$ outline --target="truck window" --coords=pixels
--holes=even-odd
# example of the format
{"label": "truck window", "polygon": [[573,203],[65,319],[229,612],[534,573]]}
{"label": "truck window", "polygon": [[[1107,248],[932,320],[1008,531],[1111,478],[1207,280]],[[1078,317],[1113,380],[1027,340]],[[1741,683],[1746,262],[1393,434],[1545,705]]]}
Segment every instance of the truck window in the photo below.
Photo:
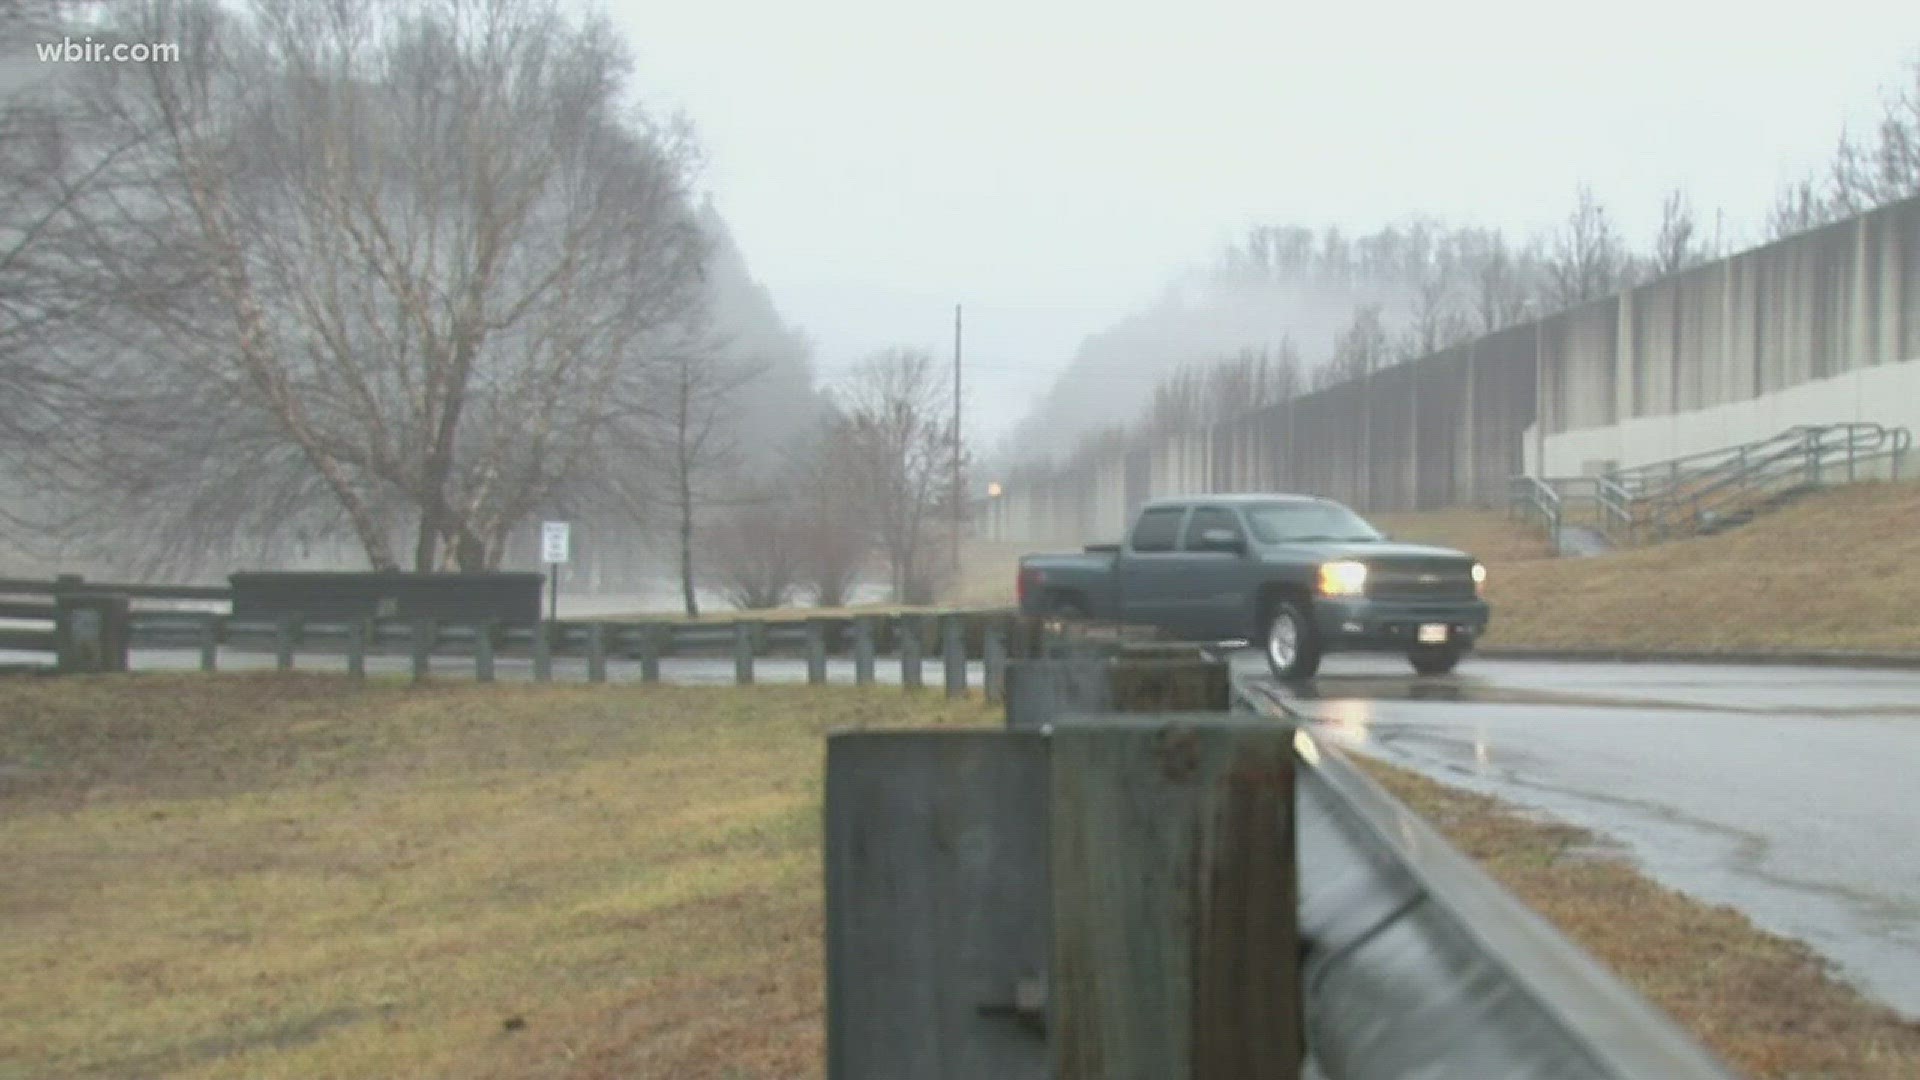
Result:
{"label": "truck window", "polygon": [[1180,524],[1185,512],[1185,507],[1168,507],[1147,510],[1143,512],[1133,534],[1131,542],[1132,549],[1137,552],[1164,552],[1174,550]]}
{"label": "truck window", "polygon": [[1187,524],[1182,545],[1183,549],[1191,551],[1201,550],[1201,534],[1208,529],[1226,529],[1238,536],[1242,536],[1242,530],[1236,516],[1232,511],[1218,507],[1201,507],[1195,509]]}

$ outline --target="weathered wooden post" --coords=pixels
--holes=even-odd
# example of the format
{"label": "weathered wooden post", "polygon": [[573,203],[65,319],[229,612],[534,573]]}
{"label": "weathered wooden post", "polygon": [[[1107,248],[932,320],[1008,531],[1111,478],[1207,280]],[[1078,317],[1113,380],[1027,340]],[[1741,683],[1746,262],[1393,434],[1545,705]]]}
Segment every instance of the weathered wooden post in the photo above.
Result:
{"label": "weathered wooden post", "polygon": [[1302,1044],[1291,734],[1265,723],[1225,720],[1201,723],[1068,723],[1051,740],[1049,828],[1052,928],[1049,1032],[1055,1080],[1092,1080],[1125,1076],[1194,1080],[1264,1080],[1299,1076]]}
{"label": "weathered wooden post", "polygon": [[287,672],[294,668],[295,631],[295,620],[297,616],[290,614],[282,614],[275,621],[275,645],[276,671]]}
{"label": "weathered wooden post", "polygon": [[853,620],[853,643],[856,686],[869,686],[875,681],[875,639],[873,623],[870,617],[860,616]]}
{"label": "weathered wooden post", "polygon": [[209,615],[201,622],[199,643],[200,647],[200,671],[211,674],[217,670],[217,658],[221,627],[221,617],[217,615]]}
{"label": "weathered wooden post", "polygon": [[918,617],[902,615],[895,618],[894,633],[899,653],[902,687],[908,690],[918,690],[923,684],[922,654],[923,650],[923,631]]}
{"label": "weathered wooden post", "polygon": [[546,621],[542,621],[534,626],[533,635],[533,668],[535,681],[543,683],[552,681],[553,635],[559,628],[559,624]]}
{"label": "weathered wooden post", "polygon": [[982,653],[983,665],[983,684],[986,701],[991,704],[997,704],[1004,699],[1004,683],[1007,660],[1004,630],[998,620],[988,621],[983,631]]}
{"label": "weathered wooden post", "polygon": [[592,683],[603,683],[607,681],[607,654],[605,624],[594,622],[587,627],[587,680]]}
{"label": "weathered wooden post", "polygon": [[808,619],[805,626],[806,639],[807,679],[809,685],[823,685],[827,682],[826,628],[823,622],[817,619]]}
{"label": "weathered wooden post", "polygon": [[967,689],[966,646],[964,634],[965,626],[960,615],[947,615],[941,621],[945,693],[950,698],[964,697]]}
{"label": "weathered wooden post", "polygon": [[413,621],[410,638],[413,682],[418,683],[427,679],[430,673],[430,657],[437,641],[438,632],[437,621],[429,618],[420,618]]}
{"label": "weathered wooden post", "polygon": [[488,621],[475,626],[474,652],[475,660],[475,676],[477,682],[488,683],[495,681],[494,625]]}
{"label": "weathered wooden post", "polygon": [[826,798],[828,1080],[1005,1078],[1009,1080],[1294,1080],[1300,1075],[1301,1045],[1291,733],[1269,723],[1206,715],[1100,719],[1063,724],[1047,737],[1034,732],[925,731],[840,733],[829,737]]}
{"label": "weathered wooden post", "polygon": [[356,679],[364,679],[366,672],[366,657],[375,633],[375,625],[372,620],[364,617],[353,620],[349,626],[347,646],[347,669],[350,677]]}
{"label": "weathered wooden post", "polygon": [[754,666],[754,650],[751,624],[737,621],[734,625],[733,648],[736,684],[743,686],[753,684]]}
{"label": "weathered wooden post", "polygon": [[660,678],[660,665],[661,643],[664,628],[658,624],[648,623],[639,627],[639,636],[641,679],[643,683],[657,683]]}

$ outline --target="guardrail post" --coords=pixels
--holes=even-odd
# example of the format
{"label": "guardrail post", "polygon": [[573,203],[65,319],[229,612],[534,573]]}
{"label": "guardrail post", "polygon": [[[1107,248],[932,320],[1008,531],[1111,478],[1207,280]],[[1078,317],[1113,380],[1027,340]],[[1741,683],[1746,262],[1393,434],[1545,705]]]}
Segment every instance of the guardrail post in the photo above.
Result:
{"label": "guardrail post", "polygon": [[639,628],[641,679],[643,683],[657,683],[660,678],[660,659],[663,628],[659,624],[647,623]]}
{"label": "guardrail post", "polygon": [[964,627],[961,616],[947,615],[941,621],[945,693],[950,698],[964,697],[967,689],[967,675]]}
{"label": "guardrail post", "polygon": [[826,627],[819,619],[808,619],[805,626],[807,665],[807,680],[810,685],[821,685],[827,682]]}
{"label": "guardrail post", "polygon": [[1050,882],[1052,923],[1049,1031],[1055,1080],[1134,1076],[1251,1080],[1300,1075],[1302,1038],[1291,734],[1278,728],[1243,722],[1126,725],[1095,721],[1056,729],[1050,748]]}
{"label": "guardrail post", "polygon": [[352,621],[349,626],[346,658],[348,675],[353,679],[360,680],[365,678],[367,654],[375,633],[374,624],[370,618],[362,617]]}
{"label": "guardrail post", "polygon": [[904,689],[913,690],[919,689],[923,684],[922,655],[923,644],[922,633],[917,617],[899,615],[894,622],[895,636],[898,646],[901,674],[901,682]]}
{"label": "guardrail post", "polygon": [[220,633],[220,616],[210,615],[201,622],[200,649],[200,671],[211,674],[217,670],[217,658]]}
{"label": "guardrail post", "polygon": [[533,636],[533,668],[535,681],[543,683],[552,681],[553,675],[552,665],[553,633],[559,626],[555,623],[543,621],[535,625]]}
{"label": "guardrail post", "polygon": [[744,622],[735,622],[734,627],[733,651],[734,655],[736,685],[751,685],[754,680],[754,654],[751,624]]}
{"label": "guardrail post", "polygon": [[588,660],[587,671],[588,681],[592,683],[603,683],[607,681],[607,655],[605,625],[597,622],[588,625]]}
{"label": "guardrail post", "polygon": [[430,672],[430,656],[436,642],[437,628],[435,619],[415,619],[411,625],[410,644],[413,682],[418,683],[427,679]]}
{"label": "guardrail post", "polygon": [[75,594],[76,585],[55,589],[55,629],[56,669],[63,673],[127,672],[131,632],[129,600],[124,594]]}
{"label": "guardrail post", "polygon": [[869,686],[875,681],[875,641],[874,628],[870,617],[860,616],[853,620],[853,645],[856,686]]}
{"label": "guardrail post", "polygon": [[983,628],[983,685],[986,701],[990,704],[998,704],[1004,698],[1004,682],[1007,659],[1004,631],[998,620],[992,620]]}
{"label": "guardrail post", "polygon": [[294,665],[295,633],[294,622],[298,616],[283,614],[275,622],[275,643],[276,671],[287,672],[292,670]]}
{"label": "guardrail post", "polygon": [[495,682],[495,662],[494,627],[491,622],[476,625],[474,644],[476,682],[487,683]]}

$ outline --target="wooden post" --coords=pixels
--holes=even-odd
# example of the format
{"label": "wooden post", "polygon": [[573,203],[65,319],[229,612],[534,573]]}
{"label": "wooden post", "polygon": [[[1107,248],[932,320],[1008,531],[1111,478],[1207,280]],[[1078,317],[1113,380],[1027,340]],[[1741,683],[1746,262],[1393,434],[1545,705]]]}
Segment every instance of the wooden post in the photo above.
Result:
{"label": "wooden post", "polygon": [[206,617],[201,626],[200,649],[200,670],[211,674],[217,670],[217,658],[221,627],[221,617],[216,615]]}
{"label": "wooden post", "polygon": [[665,628],[657,624],[647,623],[639,627],[639,638],[641,677],[642,683],[657,683],[660,678],[661,639]]}
{"label": "wooden post", "polygon": [[347,666],[349,676],[357,680],[365,679],[367,653],[375,632],[373,620],[366,618],[355,619],[350,625],[347,647]]}
{"label": "wooden post", "polygon": [[533,665],[535,681],[543,683],[552,681],[552,632],[558,627],[555,623],[543,621],[533,627]]}
{"label": "wooden post", "polygon": [[275,643],[276,671],[287,672],[294,668],[295,616],[282,614],[275,622]]}
{"label": "wooden post", "polygon": [[820,620],[811,619],[805,624],[807,665],[807,680],[810,685],[823,685],[827,680],[826,645],[826,632],[824,624]]}
{"label": "wooden post", "polygon": [[733,644],[736,685],[749,685],[753,683],[754,661],[753,642],[751,624],[737,621],[734,625],[734,640]]}
{"label": "wooden post", "polygon": [[597,622],[588,626],[588,681],[594,683],[604,683],[607,679],[607,657],[605,625]]}
{"label": "wooden post", "polygon": [[430,656],[436,642],[437,632],[436,620],[429,619],[415,619],[411,629],[412,677],[414,682],[418,683],[428,678],[430,671]]}
{"label": "wooden post", "polygon": [[1004,698],[1004,682],[1007,659],[1005,637],[1001,624],[996,620],[987,623],[983,630],[983,684],[986,701],[990,704],[998,704]]}
{"label": "wooden post", "polygon": [[873,624],[870,617],[860,616],[853,620],[855,680],[857,686],[869,686],[875,681],[875,638]]}
{"label": "wooden post", "polygon": [[494,626],[490,623],[482,623],[475,628],[474,652],[475,660],[475,674],[477,682],[488,683],[495,681]]}
{"label": "wooden post", "polygon": [[923,647],[922,631],[917,616],[898,616],[895,621],[895,636],[898,646],[901,671],[901,682],[904,689],[917,690],[923,685],[922,653]]}
{"label": "wooden post", "polygon": [[1049,1033],[1055,1080],[1096,1080],[1124,1075],[1189,1080],[1261,1080],[1299,1076],[1301,1052],[1291,738],[1278,728],[1241,721],[1154,723],[1099,720],[1059,726],[1051,742],[1049,818],[1052,932]]}
{"label": "wooden post", "polygon": [[964,633],[965,627],[960,616],[949,615],[941,619],[944,669],[945,694],[950,698],[964,697],[967,689],[966,651]]}

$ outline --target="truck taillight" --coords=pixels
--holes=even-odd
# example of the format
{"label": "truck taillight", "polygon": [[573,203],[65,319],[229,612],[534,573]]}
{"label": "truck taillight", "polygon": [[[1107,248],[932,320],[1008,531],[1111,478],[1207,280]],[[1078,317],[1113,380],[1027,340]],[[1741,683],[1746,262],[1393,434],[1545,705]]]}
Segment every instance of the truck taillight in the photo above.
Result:
{"label": "truck taillight", "polygon": [[1022,568],[1018,573],[1016,581],[1016,602],[1024,604],[1028,594],[1032,588],[1042,583],[1043,579],[1042,572],[1036,569],[1028,568]]}

